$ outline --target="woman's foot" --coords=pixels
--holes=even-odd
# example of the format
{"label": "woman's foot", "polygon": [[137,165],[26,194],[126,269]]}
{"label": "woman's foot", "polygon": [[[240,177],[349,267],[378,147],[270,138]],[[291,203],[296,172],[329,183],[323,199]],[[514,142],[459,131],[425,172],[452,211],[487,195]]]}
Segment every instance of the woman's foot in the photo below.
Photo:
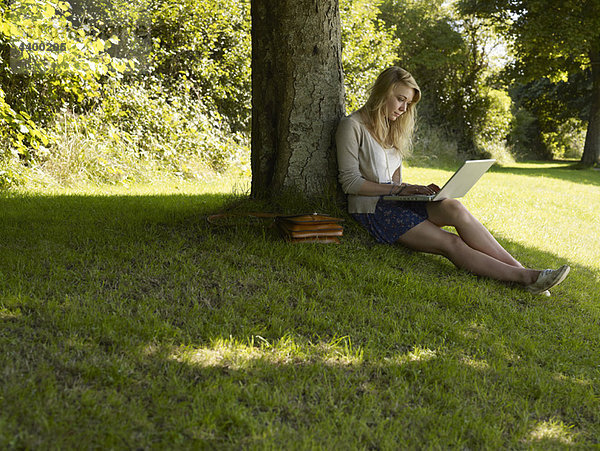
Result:
{"label": "woman's foot", "polygon": [[564,265],[555,270],[549,269],[541,271],[537,279],[534,283],[525,286],[525,289],[534,294],[544,293],[546,291],[562,282],[566,278],[569,273],[570,269],[569,265]]}

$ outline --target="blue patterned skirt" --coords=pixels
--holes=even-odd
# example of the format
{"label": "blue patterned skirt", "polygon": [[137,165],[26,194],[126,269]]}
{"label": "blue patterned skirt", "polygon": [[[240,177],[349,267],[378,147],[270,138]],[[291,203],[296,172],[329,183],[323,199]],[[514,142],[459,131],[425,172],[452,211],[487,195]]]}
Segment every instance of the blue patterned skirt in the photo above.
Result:
{"label": "blue patterned skirt", "polygon": [[408,202],[394,201],[388,201],[380,199],[377,204],[376,209],[374,213],[354,213],[350,215],[356,220],[373,235],[377,242],[390,244],[394,243],[405,233],[428,218],[426,206],[427,202],[406,201]]}

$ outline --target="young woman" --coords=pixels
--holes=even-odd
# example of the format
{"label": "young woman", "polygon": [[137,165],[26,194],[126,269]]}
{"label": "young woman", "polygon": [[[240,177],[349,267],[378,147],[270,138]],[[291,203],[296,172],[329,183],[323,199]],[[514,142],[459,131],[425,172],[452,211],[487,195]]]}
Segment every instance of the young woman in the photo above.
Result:
{"label": "young woman", "polygon": [[[431,194],[440,190],[436,185],[413,185],[402,182],[402,160],[410,150],[415,121],[415,106],[421,97],[421,92],[413,77],[404,69],[393,66],[382,72],[375,82],[365,105],[340,121],[336,134],[339,180],[348,198],[349,213],[374,236],[378,242],[391,244],[397,242],[413,250],[442,255],[458,267],[479,275],[503,281],[521,283],[529,292],[549,294],[548,289],[563,281],[570,271],[569,265],[565,265],[555,270],[537,270],[525,268],[502,247],[482,224],[456,199],[448,199],[437,202],[404,202],[382,200],[383,195]],[[454,226],[458,234],[451,233],[443,229],[444,226]]]}

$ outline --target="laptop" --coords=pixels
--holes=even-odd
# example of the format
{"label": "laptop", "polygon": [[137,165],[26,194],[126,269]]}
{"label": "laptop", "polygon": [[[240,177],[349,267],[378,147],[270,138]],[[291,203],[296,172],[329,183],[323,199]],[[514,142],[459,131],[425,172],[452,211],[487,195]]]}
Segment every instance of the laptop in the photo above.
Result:
{"label": "laptop", "polygon": [[466,160],[463,164],[446,183],[438,193],[430,195],[409,195],[405,196],[397,195],[382,196],[384,200],[415,201],[440,201],[449,198],[456,198],[464,196],[470,189],[495,162],[495,159],[487,159],[483,160]]}

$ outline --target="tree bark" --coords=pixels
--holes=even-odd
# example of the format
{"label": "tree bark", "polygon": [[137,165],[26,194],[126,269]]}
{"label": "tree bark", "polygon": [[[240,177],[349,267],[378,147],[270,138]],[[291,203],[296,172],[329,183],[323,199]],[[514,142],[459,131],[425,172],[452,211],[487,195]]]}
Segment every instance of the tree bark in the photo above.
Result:
{"label": "tree bark", "polygon": [[586,165],[600,164],[600,45],[590,51],[590,57],[592,72],[592,96],[590,113],[583,154],[581,162]]}
{"label": "tree bark", "polygon": [[293,189],[309,197],[336,190],[337,166],[333,136],[339,119],[344,113],[344,94],[341,55],[341,33],[338,0],[251,0],[252,28],[252,136],[251,140],[252,196],[262,198],[276,196],[287,189]]}

